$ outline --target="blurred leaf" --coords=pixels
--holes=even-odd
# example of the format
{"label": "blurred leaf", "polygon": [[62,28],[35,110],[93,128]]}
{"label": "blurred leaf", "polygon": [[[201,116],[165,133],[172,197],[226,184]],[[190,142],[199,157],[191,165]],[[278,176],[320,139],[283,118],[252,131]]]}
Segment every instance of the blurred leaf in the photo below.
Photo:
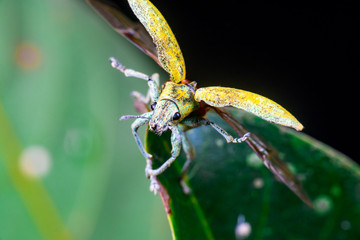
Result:
{"label": "blurred leaf", "polygon": [[[119,57],[124,63],[151,73],[160,70],[137,49],[109,28],[84,1],[6,0],[0,2],[0,173],[0,239],[165,239],[169,238],[170,232],[166,224],[166,216],[161,207],[161,203],[148,192],[148,184],[144,176],[144,162],[132,138],[129,122],[119,122],[120,115],[136,113],[129,95],[132,90],[146,90],[146,83],[126,78],[111,67],[107,59],[111,56]],[[140,225],[143,231],[137,231]]]}
{"label": "blurred leaf", "polygon": [[[257,156],[245,143],[237,144],[229,144],[215,131],[210,127],[202,127],[189,131],[188,135],[196,150],[196,156],[188,174],[189,186],[193,192],[189,195],[185,195],[179,183],[179,174],[185,158],[184,154],[176,160],[174,164],[162,174],[157,177],[166,190],[161,196],[165,197],[167,191],[169,199],[164,201],[169,214],[170,224],[178,240],[195,239],[358,239],[360,235],[360,169],[357,164],[342,154],[302,133],[298,133],[290,129],[274,125],[247,113],[237,111],[235,116],[242,124],[252,132],[263,138],[274,147],[301,181],[314,204],[314,210],[306,205],[282,183],[276,180],[270,171],[265,167]],[[155,168],[163,162],[170,156],[169,134],[160,137],[149,131],[146,139],[148,151],[154,156]],[[211,120],[218,123],[228,131],[234,133],[220,117],[214,114],[208,114]]]}

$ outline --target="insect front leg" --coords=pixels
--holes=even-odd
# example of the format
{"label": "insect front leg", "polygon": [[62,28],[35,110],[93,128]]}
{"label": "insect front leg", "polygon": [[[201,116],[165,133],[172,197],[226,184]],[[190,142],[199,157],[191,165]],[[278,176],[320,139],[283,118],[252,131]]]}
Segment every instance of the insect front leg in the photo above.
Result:
{"label": "insect front leg", "polygon": [[150,191],[154,192],[155,196],[156,195],[160,187],[157,181],[156,176],[157,175],[151,175],[152,167],[152,155],[146,152],[140,139],[137,133],[137,130],[143,125],[147,124],[152,116],[153,112],[148,112],[138,116],[132,115],[121,116],[120,120],[124,120],[132,118],[136,118],[136,120],[132,123],[131,127],[133,135],[140,150],[140,151],[146,159],[146,161],[145,174],[147,178],[150,178]]}
{"label": "insect front leg", "polygon": [[157,74],[153,74],[152,77],[140,72],[138,72],[132,69],[128,69],[117,60],[115,58],[111,57],[110,59],[112,67],[122,72],[127,77],[133,77],[145,80],[148,82],[149,89],[147,97],[144,97],[141,93],[137,92],[133,92],[132,95],[136,97],[141,99],[143,101],[148,103],[148,96],[150,96],[150,99],[154,102],[156,102],[160,94],[159,83],[159,75]]}
{"label": "insect front leg", "polygon": [[152,155],[146,152],[140,139],[138,135],[137,130],[143,125],[147,124],[149,121],[153,113],[154,112],[148,112],[141,115],[126,115],[121,117],[120,120],[124,120],[131,119],[135,118],[136,120],[132,123],[131,127],[133,135],[135,139],[140,151],[147,160],[151,160],[152,156]]}
{"label": "insect front leg", "polygon": [[180,131],[178,127],[177,126],[173,126],[168,128],[172,131],[171,138],[171,142],[172,146],[171,157],[164,163],[158,168],[153,170],[149,170],[147,174],[151,176],[156,176],[160,174],[166,170],[175,160],[179,155],[180,154],[182,139]]}
{"label": "insect front leg", "polygon": [[[151,102],[149,101],[154,101],[155,103],[154,99],[151,98],[152,95],[157,95],[151,92],[155,90],[149,87],[148,91],[145,97],[142,93],[141,93],[137,91],[133,91],[131,92],[131,96],[134,97],[139,100],[146,105],[147,105]],[[158,73],[154,73],[151,77],[151,79],[155,82],[156,86],[159,86],[159,75]],[[160,93],[156,94],[159,95],[159,94]],[[158,87],[157,90],[158,92]],[[157,97],[156,100],[157,102]]]}

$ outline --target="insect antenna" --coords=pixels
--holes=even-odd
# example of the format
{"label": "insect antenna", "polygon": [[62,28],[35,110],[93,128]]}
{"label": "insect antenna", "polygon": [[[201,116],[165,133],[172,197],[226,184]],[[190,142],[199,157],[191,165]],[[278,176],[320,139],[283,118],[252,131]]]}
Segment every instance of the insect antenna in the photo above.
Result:
{"label": "insect antenna", "polygon": [[120,120],[122,120],[135,119],[139,118],[146,119],[150,119],[150,117],[148,117],[141,115],[127,115],[120,117],[119,121]]}

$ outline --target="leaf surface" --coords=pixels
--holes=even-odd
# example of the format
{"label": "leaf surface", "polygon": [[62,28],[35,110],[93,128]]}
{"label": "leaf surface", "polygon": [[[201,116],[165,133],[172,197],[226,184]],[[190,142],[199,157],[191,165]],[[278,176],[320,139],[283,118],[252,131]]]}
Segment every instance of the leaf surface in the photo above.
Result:
{"label": "leaf surface", "polygon": [[[184,194],[180,185],[178,177],[185,157],[183,153],[169,169],[158,177],[164,188],[162,195],[170,220],[170,225],[177,239],[335,239],[355,239],[360,236],[360,169],[358,165],[346,156],[302,133],[298,133],[290,129],[274,125],[248,113],[236,111],[235,116],[243,125],[277,150],[282,158],[299,178],[314,204],[314,210],[307,206],[283,184],[277,180],[256,155],[245,143],[237,144],[229,144],[215,131],[210,127],[201,127],[187,132],[189,138],[196,150],[196,155],[187,177],[188,183],[193,192],[188,195]],[[155,157],[154,165],[158,166],[170,156],[170,150],[169,135],[157,136],[149,132],[146,139],[148,151]],[[209,114],[210,119],[218,123],[228,131],[234,134],[222,119],[214,114]]]}

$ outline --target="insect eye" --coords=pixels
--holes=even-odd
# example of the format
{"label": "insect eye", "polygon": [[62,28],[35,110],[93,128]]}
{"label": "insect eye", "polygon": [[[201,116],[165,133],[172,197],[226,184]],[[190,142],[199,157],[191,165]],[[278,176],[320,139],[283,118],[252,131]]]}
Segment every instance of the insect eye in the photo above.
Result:
{"label": "insect eye", "polygon": [[152,111],[153,110],[154,110],[157,104],[155,101],[153,104],[152,103],[150,107]]}
{"label": "insect eye", "polygon": [[173,120],[177,120],[181,118],[181,114],[178,112],[176,112],[173,117]]}

